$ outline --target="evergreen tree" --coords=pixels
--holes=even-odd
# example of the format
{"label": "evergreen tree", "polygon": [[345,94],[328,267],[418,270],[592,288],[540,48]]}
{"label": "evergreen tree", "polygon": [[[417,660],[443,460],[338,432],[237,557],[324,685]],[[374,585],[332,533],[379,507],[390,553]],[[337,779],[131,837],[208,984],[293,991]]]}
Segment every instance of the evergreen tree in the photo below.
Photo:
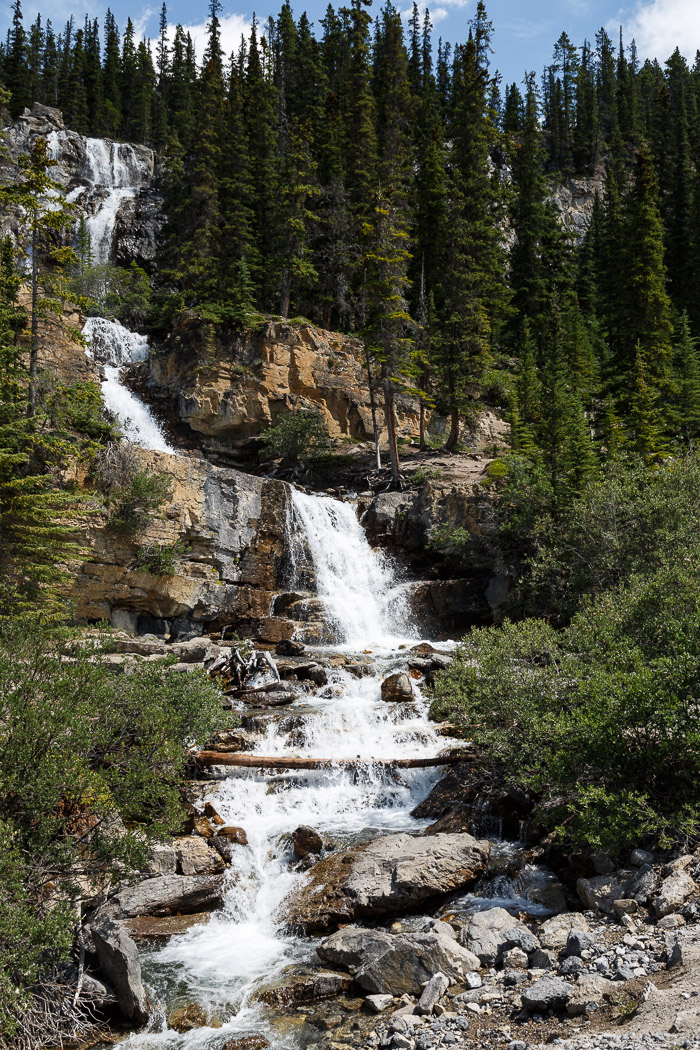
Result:
{"label": "evergreen tree", "polygon": [[15,119],[21,114],[24,108],[31,105],[32,99],[30,94],[31,90],[30,56],[26,32],[23,23],[21,0],[13,0],[12,11],[12,25],[9,33],[4,68],[4,86],[10,93],[9,107],[11,115]]}
{"label": "evergreen tree", "polygon": [[678,428],[686,440],[696,439],[700,434],[700,356],[697,345],[697,340],[692,336],[687,312],[684,312],[679,323],[676,342],[676,369],[678,380],[678,408],[677,412]]}

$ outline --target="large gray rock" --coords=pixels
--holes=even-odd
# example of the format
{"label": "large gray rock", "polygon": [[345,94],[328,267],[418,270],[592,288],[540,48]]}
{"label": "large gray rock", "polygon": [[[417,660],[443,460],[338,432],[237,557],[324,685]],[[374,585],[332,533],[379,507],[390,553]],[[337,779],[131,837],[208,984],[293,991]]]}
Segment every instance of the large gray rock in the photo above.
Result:
{"label": "large gray rock", "polygon": [[564,1007],[572,997],[573,991],[572,985],[558,978],[547,976],[537,981],[521,995],[523,1006],[531,1011],[544,1012],[550,1009],[558,1009]]}
{"label": "large gray rock", "polygon": [[580,878],[577,882],[577,893],[586,907],[592,910],[597,910],[607,914],[614,914],[614,902],[627,896],[631,873],[617,872],[595,876],[589,879]]}
{"label": "large gray rock", "polygon": [[212,875],[221,873],[226,865],[217,850],[210,845],[208,839],[193,835],[175,838],[175,850],[179,869],[182,875],[189,876]]}
{"label": "large gray rock", "polygon": [[[527,928],[503,908],[490,908],[473,914],[468,923],[460,932],[459,939],[462,944],[479,957],[484,966],[493,966],[503,951],[515,944],[520,937],[527,941],[532,936]],[[538,944],[533,944],[533,950]]]}
{"label": "large gray rock", "polygon": [[169,875],[149,879],[123,889],[100,910],[114,920],[146,915],[157,915],[186,914],[214,909],[223,903],[223,876],[198,876]]}
{"label": "large gray rock", "polygon": [[368,929],[356,926],[347,926],[328,937],[315,950],[321,960],[332,965],[340,965],[352,970],[358,968],[369,958],[377,956],[390,948],[394,940],[391,934],[379,929]]}
{"label": "large gray rock", "polygon": [[627,897],[634,900],[639,904],[646,905],[659,885],[659,872],[646,862],[639,869],[635,876],[631,881],[627,889]]}
{"label": "large gray rock", "polygon": [[699,892],[698,884],[684,871],[678,870],[663,880],[659,889],[659,894],[653,904],[654,911],[657,917],[661,918],[679,910],[688,900]]}
{"label": "large gray rock", "polygon": [[138,950],[134,942],[120,923],[104,918],[100,923],[91,927],[91,933],[101,971],[114,990],[120,1010],[127,1020],[139,1026],[146,1023],[148,1016],[148,1004],[142,981]]}
{"label": "large gray rock", "polygon": [[577,1016],[585,1013],[587,1005],[595,1003],[600,1007],[605,998],[609,997],[614,990],[613,982],[602,976],[591,974],[578,976],[579,977],[571,989],[572,993],[566,1005],[566,1011],[569,1016]]}
{"label": "large gray rock", "polygon": [[544,922],[539,931],[539,938],[541,946],[546,949],[559,950],[564,948],[567,942],[570,930],[577,929],[588,932],[589,926],[583,914],[575,912],[557,914]]}
{"label": "large gray rock", "polygon": [[370,994],[389,994],[397,996],[406,993],[419,996],[423,986],[437,973],[442,973],[449,983],[461,980],[478,968],[479,960],[475,955],[456,942],[447,932],[440,929],[445,923],[435,923],[426,932],[390,934],[383,930],[364,929],[356,926],[343,928],[326,939],[317,947],[317,954],[327,964],[344,966],[352,972],[357,983]]}
{"label": "large gray rock", "polygon": [[311,868],[309,882],[282,902],[281,913],[290,927],[307,931],[324,931],[359,918],[387,915],[415,907],[427,899],[470,885],[487,866],[490,845],[467,834],[440,834],[429,837],[395,833],[326,857]]}
{"label": "large gray rock", "polygon": [[390,946],[384,951],[370,958],[354,972],[354,979],[364,990],[372,994],[383,993],[398,996],[402,994],[420,995],[423,987],[437,972],[443,974],[450,984],[459,981],[479,967],[479,960],[475,955],[455,941],[434,932],[395,935]]}

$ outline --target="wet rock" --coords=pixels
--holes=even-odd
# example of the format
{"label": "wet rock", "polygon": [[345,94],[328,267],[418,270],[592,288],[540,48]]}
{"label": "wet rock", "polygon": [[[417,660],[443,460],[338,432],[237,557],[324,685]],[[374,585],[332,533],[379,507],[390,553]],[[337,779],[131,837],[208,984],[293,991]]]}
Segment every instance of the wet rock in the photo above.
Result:
{"label": "wet rock", "polygon": [[208,817],[202,815],[196,814],[192,821],[192,830],[198,835],[206,839],[213,837],[214,829],[211,824]]}
{"label": "wet rock", "polygon": [[305,647],[303,643],[287,639],[278,643],[275,649],[275,653],[278,655],[290,657],[303,655],[305,651]]}
{"label": "wet rock", "polygon": [[580,976],[574,985],[569,987],[571,994],[566,1006],[566,1011],[569,1016],[579,1016],[585,1014],[590,1007],[594,1004],[601,1006],[606,998],[610,997],[614,990],[613,982],[603,976],[586,974]]}
{"label": "wet rock", "polygon": [[146,916],[140,916],[124,921],[124,927],[135,942],[145,941],[166,942],[170,937],[184,933],[196,925],[202,925],[208,923],[211,915],[207,912],[189,914],[164,917]]}
{"label": "wet rock", "polygon": [[111,918],[122,919],[145,915],[169,915],[175,913],[183,914],[209,910],[220,907],[223,902],[223,876],[195,876],[169,875],[149,879],[122,890],[100,910]]}
{"label": "wet rock", "polygon": [[444,974],[440,973],[436,973],[427,983],[421,994],[417,1004],[416,1010],[419,1015],[427,1015],[432,1014],[434,1008],[447,990],[450,982]]}
{"label": "wet rock", "polygon": [[208,840],[198,836],[175,838],[174,843],[178,866],[180,873],[185,876],[218,874],[224,870],[224,862],[219,854],[208,844]]}
{"label": "wet rock", "polygon": [[176,1007],[171,1011],[168,1017],[168,1026],[172,1029],[182,1034],[207,1025],[207,1017],[202,1007],[195,1003],[188,1003],[187,1005]]}
{"label": "wet rock", "polygon": [[101,972],[114,990],[120,1011],[127,1020],[138,1026],[145,1024],[148,1018],[148,1004],[142,981],[138,949],[126,930],[121,924],[110,919],[104,919],[92,926],[90,930]]}
{"label": "wet rock", "polygon": [[266,1050],[271,1045],[265,1037],[258,1035],[249,1035],[247,1036],[237,1037],[226,1041],[221,1048],[221,1050]]}
{"label": "wet rock", "polygon": [[409,909],[432,897],[470,884],[486,869],[490,845],[467,834],[455,835],[415,836],[397,834],[379,838],[325,858],[312,868],[310,881],[283,901],[281,911],[289,926],[308,931],[325,931],[339,924],[359,918],[385,915]]}
{"label": "wet rock", "polygon": [[218,827],[215,838],[225,838],[229,843],[245,846],[248,844],[248,839],[247,834],[244,829],[236,826],[226,825],[222,827]]}
{"label": "wet rock", "polygon": [[522,1003],[525,1008],[534,1012],[545,1012],[551,1009],[555,1010],[564,1007],[572,997],[573,991],[571,985],[558,978],[547,976],[537,981],[529,988],[523,991],[521,995]]}
{"label": "wet rock", "polygon": [[388,702],[406,702],[413,699],[413,689],[410,677],[404,673],[396,673],[387,677],[381,684],[381,700]]}
{"label": "wet rock", "polygon": [[323,848],[323,843],[321,838],[313,828],[306,826],[299,826],[292,834],[292,841],[296,855],[301,859],[306,857],[311,854],[320,854]]}
{"label": "wet rock", "polygon": [[347,974],[328,971],[318,971],[311,974],[300,974],[285,976],[257,991],[255,998],[269,1006],[283,1008],[316,1001],[345,993],[351,988],[352,980]]}
{"label": "wet rock", "polygon": [[657,917],[661,918],[673,912],[679,911],[689,898],[698,893],[698,886],[690,876],[683,870],[677,870],[663,880],[659,889],[659,895],[653,903],[653,910]]}
{"label": "wet rock", "polygon": [[273,689],[265,687],[255,690],[243,690],[236,693],[235,699],[249,706],[264,708],[271,708],[285,706],[292,703],[297,699],[297,695],[294,691],[283,686],[278,686]]}
{"label": "wet rock", "polygon": [[441,973],[451,982],[459,981],[467,974],[478,968],[479,960],[475,955],[454,941],[433,932],[395,935],[390,945],[385,951],[370,958],[354,972],[355,981],[368,992],[375,993],[420,995],[423,987],[437,972]]}
{"label": "wet rock", "polygon": [[587,931],[589,927],[588,922],[582,914],[577,912],[570,912],[551,917],[542,924],[539,931],[539,939],[543,948],[555,950],[560,950],[565,947],[570,930],[575,929]]}

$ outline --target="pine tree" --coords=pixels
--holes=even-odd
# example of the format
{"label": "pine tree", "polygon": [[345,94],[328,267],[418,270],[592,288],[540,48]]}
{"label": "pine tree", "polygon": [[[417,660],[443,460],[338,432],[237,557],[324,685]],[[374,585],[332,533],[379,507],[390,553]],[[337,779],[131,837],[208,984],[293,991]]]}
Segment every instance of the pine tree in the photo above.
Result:
{"label": "pine tree", "polygon": [[629,400],[629,424],[632,448],[648,462],[652,461],[663,451],[662,424],[658,407],[658,392],[649,381],[647,375],[647,365],[643,348],[637,343],[634,363],[629,376],[630,395]]}
{"label": "pine tree", "polygon": [[676,344],[676,367],[678,391],[678,427],[686,440],[696,439],[700,434],[700,355],[697,345],[697,340],[692,336],[687,312],[684,312],[678,326]]}
{"label": "pine tree", "polygon": [[364,231],[367,248],[363,260],[366,277],[367,314],[363,332],[369,355],[379,364],[384,400],[385,422],[387,426],[392,483],[394,487],[400,488],[401,482],[396,419],[394,403],[396,387],[411,382],[413,370],[411,330],[412,324],[406,303],[407,272],[410,255],[408,248],[408,234],[401,224],[401,209],[395,209],[390,198],[380,193],[372,220]]}
{"label": "pine tree", "polygon": [[31,105],[32,100],[30,96],[31,84],[29,47],[23,23],[21,0],[13,0],[12,13],[12,25],[8,38],[7,52],[4,64],[4,86],[10,93],[9,109],[14,120],[22,113],[24,108]]}

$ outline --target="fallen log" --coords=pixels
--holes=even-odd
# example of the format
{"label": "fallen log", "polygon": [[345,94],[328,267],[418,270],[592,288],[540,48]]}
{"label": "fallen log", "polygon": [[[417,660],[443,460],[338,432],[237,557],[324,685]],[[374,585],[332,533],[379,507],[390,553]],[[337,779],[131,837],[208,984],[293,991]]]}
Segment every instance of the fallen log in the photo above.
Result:
{"label": "fallen log", "polygon": [[283,756],[263,756],[248,754],[225,752],[203,751],[194,755],[196,762],[203,767],[217,765],[248,768],[306,770],[322,769],[335,766],[356,768],[370,765],[398,769],[425,768],[446,765],[453,765],[466,760],[469,756],[465,753],[453,754],[430,758],[367,759],[363,760],[358,758],[324,759]]}

